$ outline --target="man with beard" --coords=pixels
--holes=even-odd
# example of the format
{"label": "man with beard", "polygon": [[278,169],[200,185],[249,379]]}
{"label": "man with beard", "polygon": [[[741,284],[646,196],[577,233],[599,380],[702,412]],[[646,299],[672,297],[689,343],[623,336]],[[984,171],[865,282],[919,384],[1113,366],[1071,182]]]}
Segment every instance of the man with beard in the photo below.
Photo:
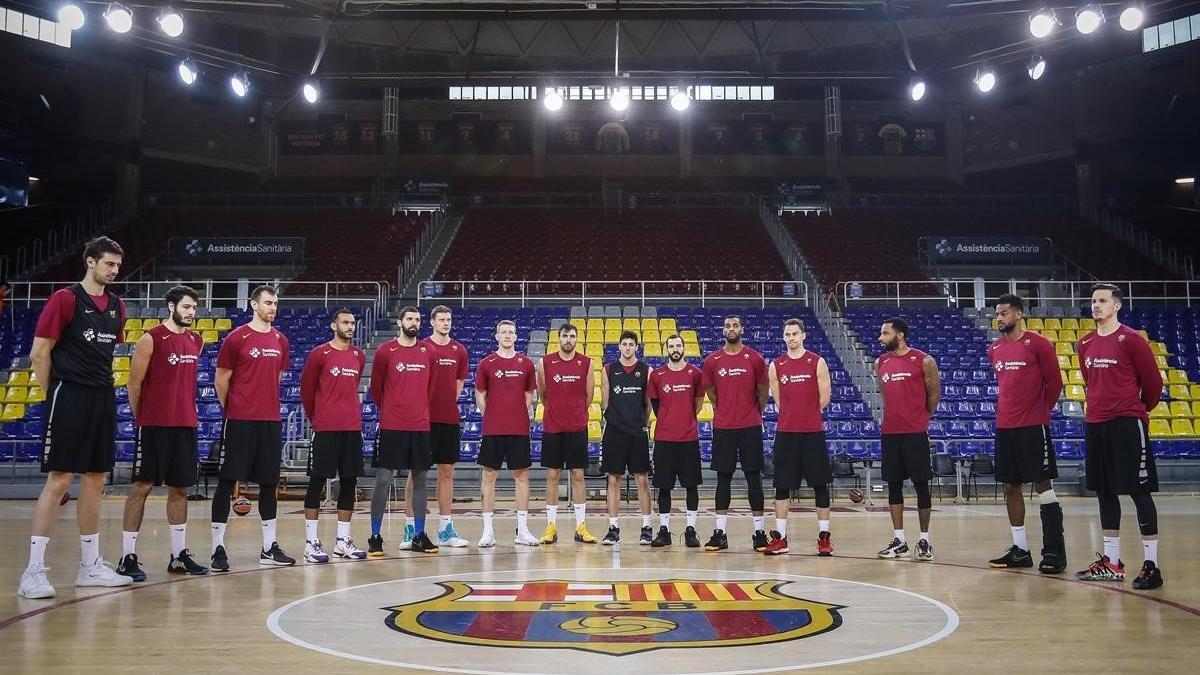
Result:
{"label": "man with beard", "polygon": [[929,483],[932,476],[928,430],[930,419],[941,397],[940,374],[935,360],[926,353],[908,346],[909,325],[899,317],[888,320],[882,324],[879,340],[885,351],[876,361],[875,368],[883,400],[883,422],[881,427],[882,477],[888,486],[889,508],[894,529],[894,540],[877,554],[880,558],[891,559],[908,555],[909,551],[903,525],[904,510],[903,480],[910,479],[917,497],[920,536],[914,555],[917,561],[933,561],[933,550],[930,543],[929,524],[932,504]]}
{"label": "man with beard", "polygon": [[224,539],[235,482],[252,480],[260,485],[259,512],[262,523],[262,545],[259,558],[259,565],[291,566],[296,562],[278,544],[276,535],[277,492],[282,456],[282,427],[280,415],[279,383],[289,364],[289,341],[272,326],[278,312],[278,294],[274,287],[263,285],[255,288],[250,295],[251,321],[226,334],[218,354],[215,386],[225,417],[220,459],[219,482],[212,502],[212,558],[210,566],[213,571],[225,572],[231,569],[224,543]]}
{"label": "man with beard", "polygon": [[697,417],[703,403],[704,395],[702,371],[684,360],[684,340],[678,335],[669,335],[664,344],[668,359],[666,366],[655,369],[651,372],[648,389],[651,403],[656,415],[654,435],[654,487],[658,489],[660,528],[651,543],[651,547],[665,547],[672,543],[669,524],[671,509],[671,492],[677,480],[686,491],[686,528],[684,532],[684,542],[687,547],[695,548],[701,546],[696,531],[698,504],[698,487],[702,482]]}
{"label": "man with beard", "polygon": [[733,474],[740,464],[748,489],[748,497],[753,516],[753,550],[763,552],[769,544],[765,530],[764,507],[765,502],[761,474],[764,463],[762,415],[769,394],[766,362],[758,352],[742,343],[743,328],[739,317],[730,315],[725,318],[723,328],[725,345],[706,358],[703,365],[704,385],[714,408],[712,459],[710,468],[718,474],[715,506],[717,515],[714,532],[705,546],[706,552],[728,549],[727,513],[731,500],[731,487]]}
{"label": "man with beard", "polygon": [[652,544],[651,507],[648,479],[650,461],[647,431],[650,409],[648,402],[647,387],[651,369],[648,364],[637,358],[638,338],[632,331],[623,331],[618,342],[620,353],[618,361],[606,364],[602,370],[602,393],[601,406],[604,417],[602,470],[607,476],[607,498],[609,529],[601,544],[609,546],[618,544],[620,535],[619,520],[620,480],[628,471],[635,479],[642,518],[639,545]]}
{"label": "man with beard", "polygon": [[44,556],[63,499],[76,473],[82,474],[77,510],[82,560],[75,579],[76,586],[124,586],[133,582],[129,577],[117,574],[99,553],[99,530],[101,494],[107,474],[114,465],[116,405],[113,387],[112,360],[115,344],[121,341],[125,312],[124,302],[107,288],[115,281],[123,258],[123,250],[115,241],[103,236],[86,243],[83,255],[86,273],[82,281],[52,294],[39,318],[31,351],[31,361],[36,381],[46,388],[49,402],[46,407],[41,471],[48,475],[33,512],[29,562],[20,580],[18,595],[30,599],[52,598],[56,592],[48,579]]}
{"label": "man with beard", "polygon": [[371,535],[368,541],[368,554],[376,557],[383,554],[383,541],[380,531],[395,471],[408,470],[413,487],[406,494],[406,500],[414,515],[414,534],[408,550],[420,552],[436,553],[438,548],[425,533],[427,506],[426,474],[432,463],[430,397],[433,387],[433,352],[417,340],[421,319],[419,309],[407,305],[400,310],[400,334],[393,340],[380,346],[375,355],[370,392],[379,409],[379,431],[373,459],[376,471],[371,506]]}
{"label": "man with beard", "polygon": [[558,328],[560,351],[545,356],[537,363],[537,380],[539,397],[544,407],[541,465],[547,469],[546,481],[547,527],[539,543],[552,544],[557,541],[558,484],[562,469],[568,468],[575,516],[575,542],[597,543],[586,527],[586,490],[584,470],[588,463],[587,442],[588,408],[592,399],[595,383],[590,357],[576,352],[578,328],[568,322]]}
{"label": "man with beard", "polygon": [[333,555],[347,559],[364,559],[367,553],[356,546],[350,534],[358,477],[364,474],[361,406],[358,389],[366,359],[364,352],[351,343],[356,329],[356,316],[348,309],[337,309],[331,317],[332,340],[314,348],[307,357],[301,376],[301,400],[314,432],[309,454],[308,470],[309,482],[305,497],[305,561],[311,563],[326,563],[330,557],[323,549],[318,532],[318,520],[322,489],[328,480],[338,477],[337,530]]}
{"label": "man with beard", "polygon": [[199,334],[188,329],[192,325],[198,305],[198,293],[188,286],[175,286],[164,295],[170,318],[142,335],[136,344],[132,359],[128,384],[129,403],[137,426],[137,438],[131,490],[125,502],[123,525],[123,557],[116,571],[139,582],[147,579],[136,553],[136,542],[144,514],[146,499],[154,486],[166,484],[168,488],[166,509],[171,541],[171,554],[167,570],[170,574],[204,575],[209,569],[196,563],[186,547],[187,491],[197,480],[197,418],[195,402],[197,370],[203,342]]}
{"label": "man with beard", "polygon": [[1057,575],[1065,570],[1066,560],[1062,510],[1052,486],[1052,479],[1057,478],[1056,459],[1049,431],[1051,413],[1064,387],[1053,344],[1041,335],[1025,330],[1023,319],[1023,300],[1015,295],[1007,294],[999,297],[994,309],[1000,335],[990,346],[988,352],[999,388],[996,411],[995,478],[1003,483],[1013,542],[1004,555],[990,561],[990,566],[997,568],[1027,568],[1033,565],[1025,525],[1024,483],[1032,483],[1039,496],[1043,541],[1039,572]]}

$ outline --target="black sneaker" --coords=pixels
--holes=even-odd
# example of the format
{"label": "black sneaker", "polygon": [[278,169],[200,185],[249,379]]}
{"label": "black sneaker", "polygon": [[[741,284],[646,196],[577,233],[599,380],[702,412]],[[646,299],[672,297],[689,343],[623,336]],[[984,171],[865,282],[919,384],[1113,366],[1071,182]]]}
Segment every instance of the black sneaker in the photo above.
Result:
{"label": "black sneaker", "polygon": [[174,556],[171,557],[167,570],[169,574],[195,575],[193,576],[206,575],[209,573],[209,569],[195,562],[188,549],[183,549],[180,553],[178,557]]}
{"label": "black sneaker", "polygon": [[753,549],[757,552],[764,552],[769,545],[769,541],[766,532],[761,530],[756,530],[753,535],[752,539]]}
{"label": "black sneaker", "polygon": [[607,533],[601,542],[602,545],[611,546],[619,543],[620,533],[619,527],[610,525],[608,529]]}
{"label": "black sneaker", "polygon": [[653,538],[653,529],[649,526],[643,526],[640,531],[639,545],[647,546],[652,544]]}
{"label": "black sneaker", "polygon": [[1030,552],[1020,548],[1014,544],[1007,551],[1003,556],[989,561],[990,568],[1028,568],[1034,566]]}
{"label": "black sneaker", "polygon": [[696,548],[701,547],[701,544],[695,529],[692,525],[685,528],[684,537],[685,547]]}
{"label": "black sneaker", "polygon": [[425,532],[420,532],[412,539],[410,551],[425,553],[438,553],[439,547],[431,541]]}
{"label": "black sneaker", "polygon": [[705,550],[711,552],[722,550],[728,548],[728,540],[725,532],[720,529],[715,529],[710,539],[704,546]]}
{"label": "black sneaker", "polygon": [[135,582],[144,582],[147,577],[145,573],[140,567],[137,554],[132,553],[124,556],[116,569],[116,573],[125,576],[129,577]]}
{"label": "black sneaker", "polygon": [[1149,590],[1159,588],[1163,585],[1163,579],[1160,570],[1154,562],[1150,561],[1145,561],[1139,574],[1132,583],[1133,588],[1139,590]]}
{"label": "black sneaker", "polygon": [[1039,572],[1045,574],[1061,574],[1066,570],[1067,566],[1066,556],[1059,553],[1044,550],[1038,568]]}
{"label": "black sneaker", "polygon": [[276,566],[291,566],[295,564],[295,559],[290,557],[285,553],[277,542],[273,542],[271,547],[267,550],[260,551],[259,565]]}
{"label": "black sneaker", "polygon": [[383,543],[383,539],[381,535],[377,534],[371,534],[368,540],[368,557],[376,558],[384,556]]}
{"label": "black sneaker", "polygon": [[898,538],[894,538],[888,546],[877,554],[879,558],[890,559],[901,557],[909,554],[909,549],[906,542],[901,542]]}
{"label": "black sneaker", "polygon": [[218,545],[211,556],[210,569],[214,572],[227,572],[231,569],[225,548],[221,545]]}
{"label": "black sneaker", "polygon": [[672,544],[672,536],[667,527],[665,526],[660,526],[657,534],[650,543],[651,547],[657,548],[669,546]]}

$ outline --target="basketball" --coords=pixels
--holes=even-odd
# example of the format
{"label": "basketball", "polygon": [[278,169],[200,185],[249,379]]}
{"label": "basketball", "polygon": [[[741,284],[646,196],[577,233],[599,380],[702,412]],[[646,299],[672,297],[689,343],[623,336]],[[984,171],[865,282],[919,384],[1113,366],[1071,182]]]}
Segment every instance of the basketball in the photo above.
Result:
{"label": "basketball", "polygon": [[861,488],[854,487],[849,490],[848,495],[849,499],[854,503],[861,503],[864,499],[864,494]]}
{"label": "basketball", "polygon": [[245,516],[249,514],[252,508],[252,504],[247,498],[239,498],[234,503],[232,508],[233,512],[240,516]]}

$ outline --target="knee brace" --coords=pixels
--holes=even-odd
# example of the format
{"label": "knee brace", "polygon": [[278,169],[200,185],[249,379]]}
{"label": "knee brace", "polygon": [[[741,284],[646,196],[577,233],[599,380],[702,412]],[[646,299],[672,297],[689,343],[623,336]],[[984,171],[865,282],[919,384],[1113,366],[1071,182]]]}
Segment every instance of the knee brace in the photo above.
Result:
{"label": "knee brace", "polygon": [[277,483],[271,483],[269,484],[260,484],[259,508],[260,518],[264,521],[277,519]]}
{"label": "knee brace", "polygon": [[918,509],[931,509],[932,505],[930,487],[928,481],[913,481],[914,490],[917,496],[917,503]]}
{"label": "knee brace", "polygon": [[338,510],[349,511],[354,509],[356,499],[357,477],[340,478],[339,493],[337,503]]}
{"label": "knee brace", "polygon": [[657,501],[659,512],[661,514],[666,514],[670,513],[672,507],[671,490],[666,488],[660,488],[658,492]]}
{"label": "knee brace", "polygon": [[822,485],[814,488],[815,506],[818,508],[829,508],[831,504],[831,497],[829,485]]}
{"label": "knee brace", "polygon": [[728,509],[731,501],[731,493],[732,473],[718,473],[718,478],[715,499],[715,506],[716,510],[721,511]]}
{"label": "knee brace", "polygon": [[904,500],[903,489],[903,484],[900,480],[893,482],[888,482],[888,503],[891,505],[896,505],[903,504]]}
{"label": "knee brace", "polygon": [[1144,536],[1153,536],[1158,534],[1157,510],[1152,497],[1149,493],[1140,491],[1130,495],[1135,505],[1140,532]]}
{"label": "knee brace", "polygon": [[227,523],[232,504],[231,503],[235,481],[231,480],[221,479],[219,481],[213,497],[211,522],[222,523]]}
{"label": "knee brace", "polygon": [[698,510],[698,506],[699,498],[698,487],[690,487],[686,489],[686,509],[693,512]]}
{"label": "knee brace", "polygon": [[1115,494],[1105,494],[1097,493],[1102,530],[1120,530],[1121,508],[1119,497]]}
{"label": "knee brace", "polygon": [[765,497],[762,482],[761,471],[743,471],[748,487],[748,499],[752,512],[760,512],[764,510]]}
{"label": "knee brace", "polygon": [[310,477],[304,500],[304,509],[319,509],[321,501],[321,492],[325,482],[324,478]]}

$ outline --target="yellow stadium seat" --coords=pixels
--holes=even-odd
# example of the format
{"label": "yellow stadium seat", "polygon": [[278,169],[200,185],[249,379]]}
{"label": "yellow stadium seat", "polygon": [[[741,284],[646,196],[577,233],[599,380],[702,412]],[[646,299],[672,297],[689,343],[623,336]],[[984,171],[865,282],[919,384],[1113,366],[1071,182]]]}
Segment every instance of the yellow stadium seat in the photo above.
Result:
{"label": "yellow stadium seat", "polygon": [[27,401],[28,397],[28,388],[23,386],[11,386],[7,388],[5,399],[6,402],[17,403],[23,403]]}
{"label": "yellow stadium seat", "polygon": [[710,404],[706,401],[698,414],[698,421],[703,422],[711,422],[713,419],[714,413]]}
{"label": "yellow stadium seat", "polygon": [[1190,399],[1200,401],[1200,384],[1189,384]]}
{"label": "yellow stadium seat", "polygon": [[5,421],[15,421],[22,420],[25,416],[26,408],[24,404],[5,404],[3,407],[3,411],[0,417]]}
{"label": "yellow stadium seat", "polygon": [[690,358],[697,358],[701,356],[700,348],[697,344],[693,343],[685,344],[685,349],[684,356]]}
{"label": "yellow stadium seat", "polygon": [[192,328],[192,329],[197,331],[214,330],[214,321],[210,318],[201,318],[196,320]]}
{"label": "yellow stadium seat", "polygon": [[1082,330],[1089,330],[1087,331],[1095,330],[1096,327],[1095,320],[1091,318],[1083,318],[1079,320],[1079,329]]}
{"label": "yellow stadium seat", "polygon": [[607,344],[617,344],[619,340],[622,331],[619,329],[607,329],[604,331],[603,342]]}
{"label": "yellow stadium seat", "polygon": [[601,401],[602,395],[600,386],[597,384],[593,391],[593,395],[591,401],[592,404],[596,404],[598,405]]}
{"label": "yellow stadium seat", "polygon": [[144,335],[144,331],[138,330],[133,331],[126,331],[125,333],[124,342],[128,344],[135,344],[139,340],[142,335]]}
{"label": "yellow stadium seat", "polygon": [[606,318],[604,321],[604,331],[615,330],[621,330],[622,326],[621,319],[615,318]]}
{"label": "yellow stadium seat", "polygon": [[232,323],[231,319],[227,318],[217,318],[214,322],[214,329],[218,331],[226,331],[232,329]]}
{"label": "yellow stadium seat", "polygon": [[644,351],[643,355],[646,357],[663,357],[663,346],[657,341],[655,342],[646,342],[644,345]]}
{"label": "yellow stadium seat", "polygon": [[584,342],[591,344],[602,344],[605,340],[605,331],[602,329],[589,329],[585,332],[585,336]]}
{"label": "yellow stadium seat", "polygon": [[1043,320],[1043,324],[1046,329],[1057,330],[1061,329],[1062,327],[1060,320],[1057,318],[1051,317]]}
{"label": "yellow stadium seat", "polygon": [[540,422],[544,420],[544,411],[545,413],[544,404],[538,403],[535,408],[534,421]]}
{"label": "yellow stadium seat", "polygon": [[658,321],[659,330],[663,332],[677,332],[678,330],[676,320],[673,318],[660,318]]}
{"label": "yellow stadium seat", "polygon": [[[1041,318],[1032,317],[1027,319],[1026,320],[1026,327],[1031,330],[1037,331],[1041,331],[1045,328],[1045,324]],[[993,321],[993,328],[996,324],[995,318]]]}
{"label": "yellow stadium seat", "polygon": [[603,357],[603,345],[598,342],[592,344],[588,344],[584,354],[596,360],[601,360]]}
{"label": "yellow stadium seat", "polygon": [[1068,370],[1072,368],[1071,362],[1069,357],[1065,355],[1057,355],[1059,368],[1062,370]]}
{"label": "yellow stadium seat", "polygon": [[[691,329],[685,329],[687,330],[677,331],[681,338],[684,339],[685,343],[698,343],[698,335],[696,331]],[[664,334],[668,334],[668,330],[660,325],[660,332]]]}
{"label": "yellow stadium seat", "polygon": [[589,421],[588,426],[588,441],[591,443],[600,442],[602,439],[602,428],[599,421]]}
{"label": "yellow stadium seat", "polygon": [[1169,382],[1172,384],[1188,384],[1188,377],[1185,371],[1178,369],[1172,369],[1169,373]]}
{"label": "yellow stadium seat", "polygon": [[209,344],[216,343],[219,339],[219,334],[215,331],[201,331],[202,342],[205,344]]}
{"label": "yellow stadium seat", "polygon": [[130,357],[114,357],[112,360],[112,367],[114,371],[126,371],[130,370]]}
{"label": "yellow stadium seat", "polygon": [[1064,329],[1075,330],[1079,330],[1080,326],[1079,320],[1076,318],[1070,317],[1061,319],[1061,327]]}
{"label": "yellow stadium seat", "polygon": [[1157,355],[1167,355],[1168,353],[1165,344],[1155,341],[1154,342],[1150,342],[1151,352]]}
{"label": "yellow stadium seat", "polygon": [[29,388],[27,401],[32,403],[43,402],[47,399],[44,390],[39,386],[33,386]]}
{"label": "yellow stadium seat", "polygon": [[1072,368],[1079,369],[1080,365],[1079,358],[1077,354],[1072,354],[1069,356]]}
{"label": "yellow stadium seat", "polygon": [[1052,330],[1045,329],[1037,332],[1051,342],[1055,342],[1059,341],[1058,331]]}
{"label": "yellow stadium seat", "polygon": [[141,320],[137,318],[130,318],[125,320],[123,327],[124,330],[141,330]]}
{"label": "yellow stadium seat", "polygon": [[588,408],[589,420],[595,421],[599,421],[602,417],[602,412],[601,407],[599,403],[591,403]]}
{"label": "yellow stadium seat", "polygon": [[31,369],[29,372],[29,385],[41,384],[40,383],[37,377],[37,373]]}
{"label": "yellow stadium seat", "polygon": [[1068,379],[1067,381],[1071,384],[1075,384],[1084,385],[1084,379],[1081,370],[1071,370],[1068,374]]}
{"label": "yellow stadium seat", "polygon": [[644,342],[648,344],[653,343],[657,343],[661,345],[663,338],[662,334],[656,329],[644,329],[641,335]]}
{"label": "yellow stadium seat", "polygon": [[1192,417],[1196,418],[1200,418],[1200,400],[1195,400],[1191,402],[1192,410]]}
{"label": "yellow stadium seat", "polygon": [[657,318],[641,318],[640,326],[643,331],[652,330],[659,330],[659,324]]}
{"label": "yellow stadium seat", "polygon": [[1171,416],[1168,402],[1160,401],[1151,412],[1150,414],[1152,418],[1168,418]]}
{"label": "yellow stadium seat", "polygon": [[129,379],[129,371],[120,371],[118,372],[114,372],[114,387],[118,387],[127,386]]}
{"label": "yellow stadium seat", "polygon": [[1163,369],[1160,369],[1160,376],[1164,384],[1163,390],[1165,394],[1166,388],[1166,384],[1168,376],[1167,370]]}
{"label": "yellow stadium seat", "polygon": [[1178,384],[1169,385],[1169,394],[1172,399],[1180,401],[1188,401],[1193,400],[1188,385]]}
{"label": "yellow stadium seat", "polygon": [[1161,355],[1154,355],[1154,357],[1156,364],[1159,369],[1168,369],[1169,365],[1165,356]]}
{"label": "yellow stadium seat", "polygon": [[1192,418],[1192,411],[1189,402],[1185,401],[1173,401],[1169,403],[1170,415],[1173,418],[1181,417],[1186,418]]}
{"label": "yellow stadium seat", "polygon": [[1055,350],[1056,354],[1065,355],[1071,355],[1074,351],[1072,343],[1062,342],[1056,342],[1055,345]]}
{"label": "yellow stadium seat", "polygon": [[586,330],[598,330],[602,331],[604,328],[604,320],[600,318],[590,318],[586,320]]}
{"label": "yellow stadium seat", "polygon": [[29,384],[31,378],[30,375],[30,371],[22,370],[14,371],[9,374],[8,385],[25,385]]}
{"label": "yellow stadium seat", "polygon": [[1168,437],[1173,435],[1171,425],[1169,421],[1164,419],[1151,419],[1149,427],[1149,433],[1151,437]]}
{"label": "yellow stadium seat", "polygon": [[1082,402],[1086,398],[1083,386],[1074,384],[1069,384],[1065,386],[1065,395],[1068,400]]}
{"label": "yellow stadium seat", "polygon": [[1171,428],[1173,436],[1182,437],[1194,437],[1196,433],[1191,419],[1183,418],[1171,419]]}
{"label": "yellow stadium seat", "polygon": [[142,320],[142,326],[143,330],[150,330],[156,327],[162,323],[162,320],[157,318],[147,318]]}
{"label": "yellow stadium seat", "polygon": [[1075,331],[1062,329],[1057,331],[1057,341],[1073,343],[1077,341],[1077,336]]}

